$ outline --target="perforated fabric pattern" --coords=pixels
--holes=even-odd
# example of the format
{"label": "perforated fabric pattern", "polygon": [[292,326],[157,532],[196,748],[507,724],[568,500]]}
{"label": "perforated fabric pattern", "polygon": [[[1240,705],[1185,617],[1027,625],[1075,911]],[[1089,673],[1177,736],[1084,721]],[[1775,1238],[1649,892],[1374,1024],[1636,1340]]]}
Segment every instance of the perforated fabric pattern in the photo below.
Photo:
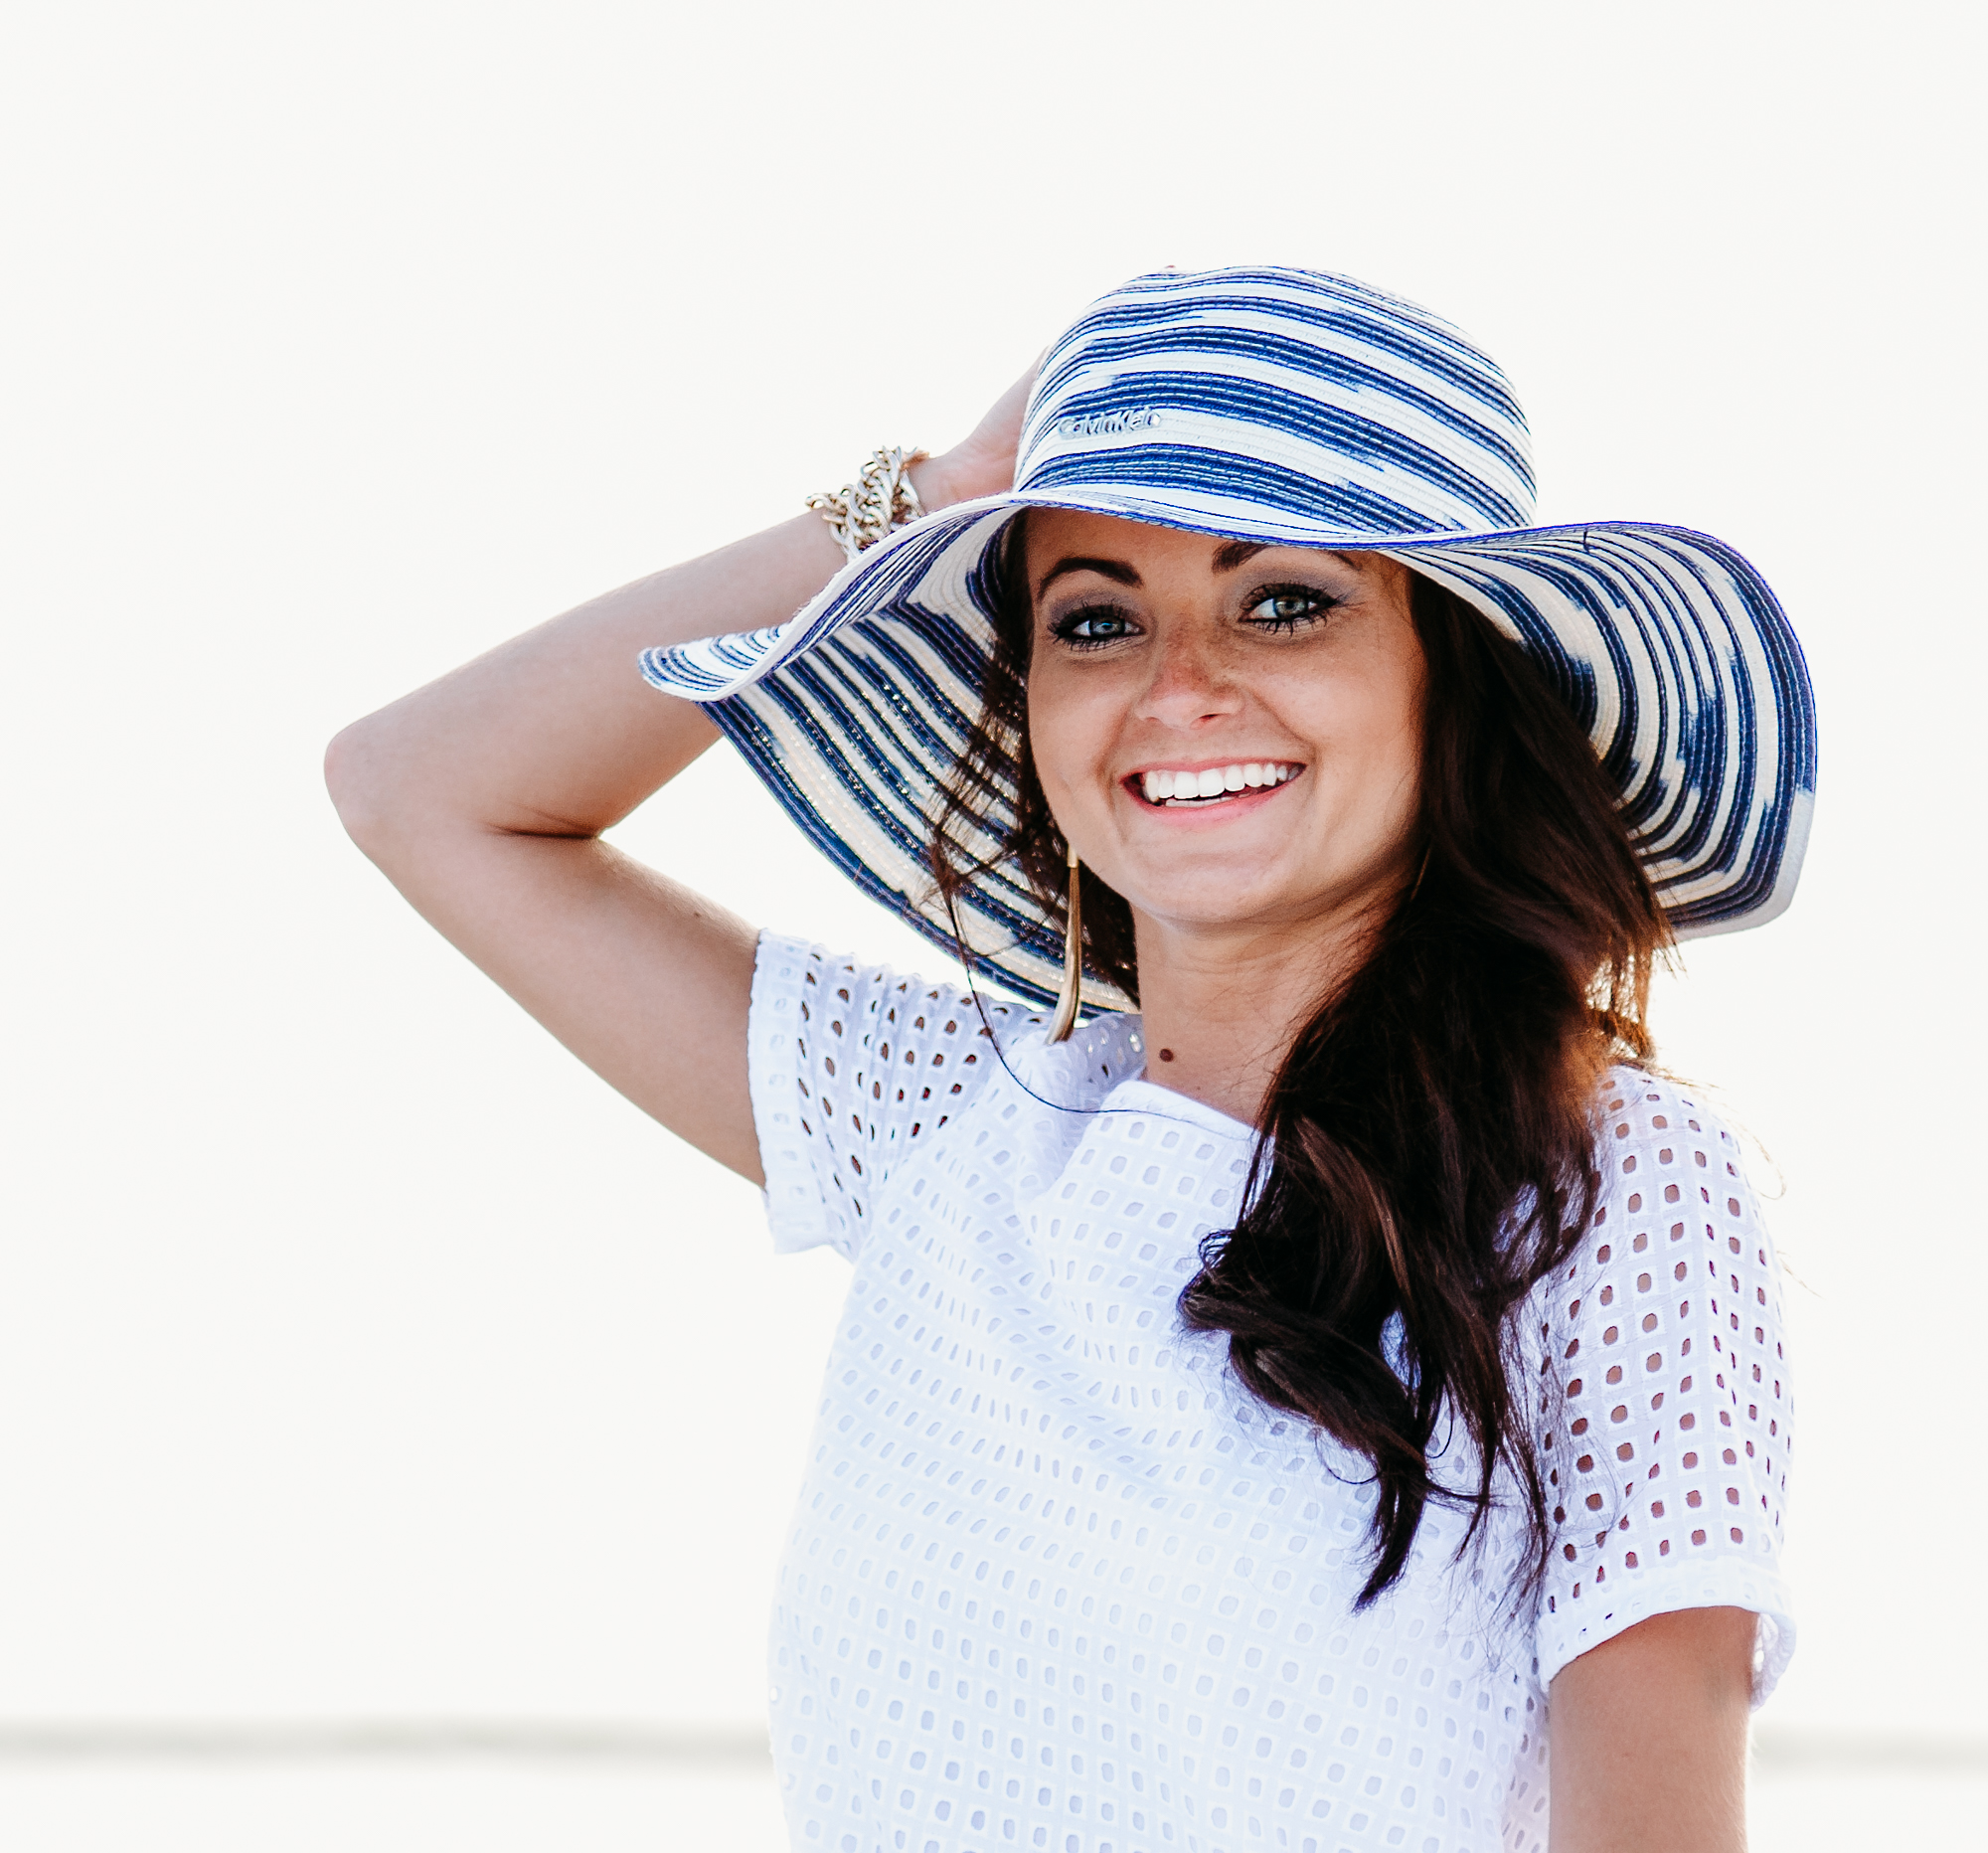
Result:
{"label": "perforated fabric pattern", "polygon": [[1777,1266],[1733,1135],[1687,1093],[1638,1073],[1616,1071],[1600,1152],[1605,1191],[1586,1244],[1537,1296],[1550,1361],[1540,1459],[1556,1501],[1557,1544],[1549,1565],[1540,1629],[1541,1675],[1547,1682],[1581,1650],[1658,1611],[1733,1604],[1760,1614],[1754,1679],[1759,1697],[1773,1686],[1793,1649],[1788,1598],[1776,1570],[1787,1484],[1790,1405]]}
{"label": "perforated fabric pattern", "polygon": [[775,1250],[789,1253],[824,1244],[853,1259],[877,1195],[901,1152],[959,1113],[993,1071],[987,1025],[1023,1027],[1040,1019],[998,999],[973,1000],[960,991],[826,954],[802,940],[763,933],[758,946],[749,1022],[748,1076],[765,1174],[769,1221]]}
{"label": "perforated fabric pattern", "polygon": [[[1544,1850],[1549,1776],[1545,1684],[1566,1660],[1659,1610],[1731,1600],[1776,1617],[1763,1692],[1789,1639],[1774,1562],[1787,1425],[1770,1253],[1716,1123],[1664,1084],[1619,1074],[1593,1239],[1523,1309],[1542,1452],[1563,1510],[1539,1614],[1508,1615],[1524,1535],[1511,1511],[1493,1516],[1481,1554],[1456,1562],[1461,1519],[1431,1511],[1400,1585],[1356,1613],[1373,1504],[1364,1466],[1237,1389],[1218,1341],[1182,1332],[1174,1304],[1204,1235],[1233,1221],[1252,1138],[1247,1127],[1146,1081],[1137,1018],[1103,1017],[1053,1050],[1028,1012],[990,1010],[999,1052],[969,999],[772,937],[762,940],[750,1031],[753,1093],[775,1234],[786,1248],[828,1241],[856,1259],[780,1575],[771,1647],[772,1748],[795,1847],[846,1853],[1177,1853]],[[1718,1288],[1658,1278],[1646,1260],[1660,1242],[1725,1267]],[[1736,1511],[1727,1488],[1754,1506],[1718,1528],[1670,1523],[1678,1498]],[[1699,1228],[1669,1242],[1687,1200]],[[1690,1437],[1731,1433],[1712,1457]]]}

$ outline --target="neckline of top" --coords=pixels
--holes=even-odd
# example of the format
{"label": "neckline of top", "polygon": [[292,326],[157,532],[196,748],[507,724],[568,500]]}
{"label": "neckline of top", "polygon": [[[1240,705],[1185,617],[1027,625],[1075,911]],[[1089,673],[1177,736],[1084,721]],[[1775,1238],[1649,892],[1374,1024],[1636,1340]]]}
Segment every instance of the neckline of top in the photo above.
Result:
{"label": "neckline of top", "polygon": [[1206,1130],[1236,1141],[1251,1141],[1257,1136],[1255,1128],[1197,1098],[1167,1087],[1142,1073],[1118,1084],[1105,1097],[1112,1105],[1122,1105],[1124,1095],[1150,1097],[1153,1110],[1171,1117],[1189,1119]]}
{"label": "neckline of top", "polygon": [[[1048,1076],[1038,1063],[1063,1072],[1054,1093],[1076,1081],[1079,1097],[1086,1090],[1078,1077],[1090,1073],[1093,1062],[1106,1072],[1113,1062],[1129,1068],[1132,1059],[1140,1063],[1138,1071],[1092,1095],[1086,1112],[1144,1110],[1235,1143],[1248,1143],[1257,1137],[1255,1128],[1203,1101],[1153,1080],[1145,1066],[1142,1022],[1137,1013],[1106,1013],[1079,1025],[1068,1042],[1049,1044],[1045,1025],[1037,1020],[1011,1049],[999,1051],[1004,1068],[1031,1094],[1030,1077],[1048,1084]],[[1012,1067],[1011,1056],[1024,1064],[1020,1074]],[[1045,1104],[1056,1105],[1060,1102],[1035,1095]],[[1072,1099],[1061,1103],[1076,1107],[1079,1100]]]}

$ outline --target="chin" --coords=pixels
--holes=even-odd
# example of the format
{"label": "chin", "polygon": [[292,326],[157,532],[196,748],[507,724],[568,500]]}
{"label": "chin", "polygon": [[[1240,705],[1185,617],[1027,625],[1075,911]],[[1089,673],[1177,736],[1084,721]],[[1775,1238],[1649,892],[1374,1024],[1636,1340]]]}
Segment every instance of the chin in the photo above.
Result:
{"label": "chin", "polygon": [[1313,896],[1293,894],[1274,883],[1252,883],[1245,877],[1219,874],[1186,881],[1156,882],[1147,889],[1145,899],[1128,898],[1135,912],[1146,915],[1165,927],[1190,930],[1241,926],[1296,924],[1331,912],[1330,903]]}
{"label": "chin", "polygon": [[1356,874],[1329,876],[1265,870],[1260,865],[1197,867],[1191,871],[1166,870],[1136,884],[1136,892],[1124,892],[1132,909],[1165,928],[1190,931],[1256,926],[1287,929],[1344,919],[1349,911],[1386,900],[1398,884],[1395,866],[1391,860],[1380,860]]}

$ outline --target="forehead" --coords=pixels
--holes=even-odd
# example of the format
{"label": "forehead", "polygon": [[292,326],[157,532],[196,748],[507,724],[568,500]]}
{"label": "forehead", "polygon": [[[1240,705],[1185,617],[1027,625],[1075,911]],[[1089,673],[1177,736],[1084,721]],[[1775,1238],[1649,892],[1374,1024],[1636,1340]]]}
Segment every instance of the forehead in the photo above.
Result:
{"label": "forehead", "polygon": [[1331,563],[1335,571],[1388,582],[1405,575],[1405,569],[1384,557],[1366,553],[1244,543],[1167,526],[1090,512],[1040,507],[1029,509],[1024,534],[1025,568],[1031,589],[1040,589],[1046,577],[1062,565],[1082,562],[1128,569],[1129,573],[1107,572],[1106,577],[1139,582],[1154,578],[1224,578],[1249,565]]}
{"label": "forehead", "polygon": [[1025,537],[1027,557],[1033,574],[1068,555],[1117,560],[1135,564],[1142,560],[1164,560],[1172,564],[1211,563],[1222,540],[1172,527],[1089,512],[1036,507],[1028,512]]}

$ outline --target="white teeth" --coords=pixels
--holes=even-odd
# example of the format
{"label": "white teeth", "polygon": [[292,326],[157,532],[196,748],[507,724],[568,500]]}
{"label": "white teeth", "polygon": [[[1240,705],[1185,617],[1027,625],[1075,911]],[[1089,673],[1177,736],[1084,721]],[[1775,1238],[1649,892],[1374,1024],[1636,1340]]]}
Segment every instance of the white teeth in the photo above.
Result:
{"label": "white teeth", "polygon": [[1288,781],[1298,767],[1271,761],[1248,761],[1195,771],[1158,768],[1142,771],[1139,775],[1145,800],[1156,805],[1206,800],[1249,788],[1274,787]]}

